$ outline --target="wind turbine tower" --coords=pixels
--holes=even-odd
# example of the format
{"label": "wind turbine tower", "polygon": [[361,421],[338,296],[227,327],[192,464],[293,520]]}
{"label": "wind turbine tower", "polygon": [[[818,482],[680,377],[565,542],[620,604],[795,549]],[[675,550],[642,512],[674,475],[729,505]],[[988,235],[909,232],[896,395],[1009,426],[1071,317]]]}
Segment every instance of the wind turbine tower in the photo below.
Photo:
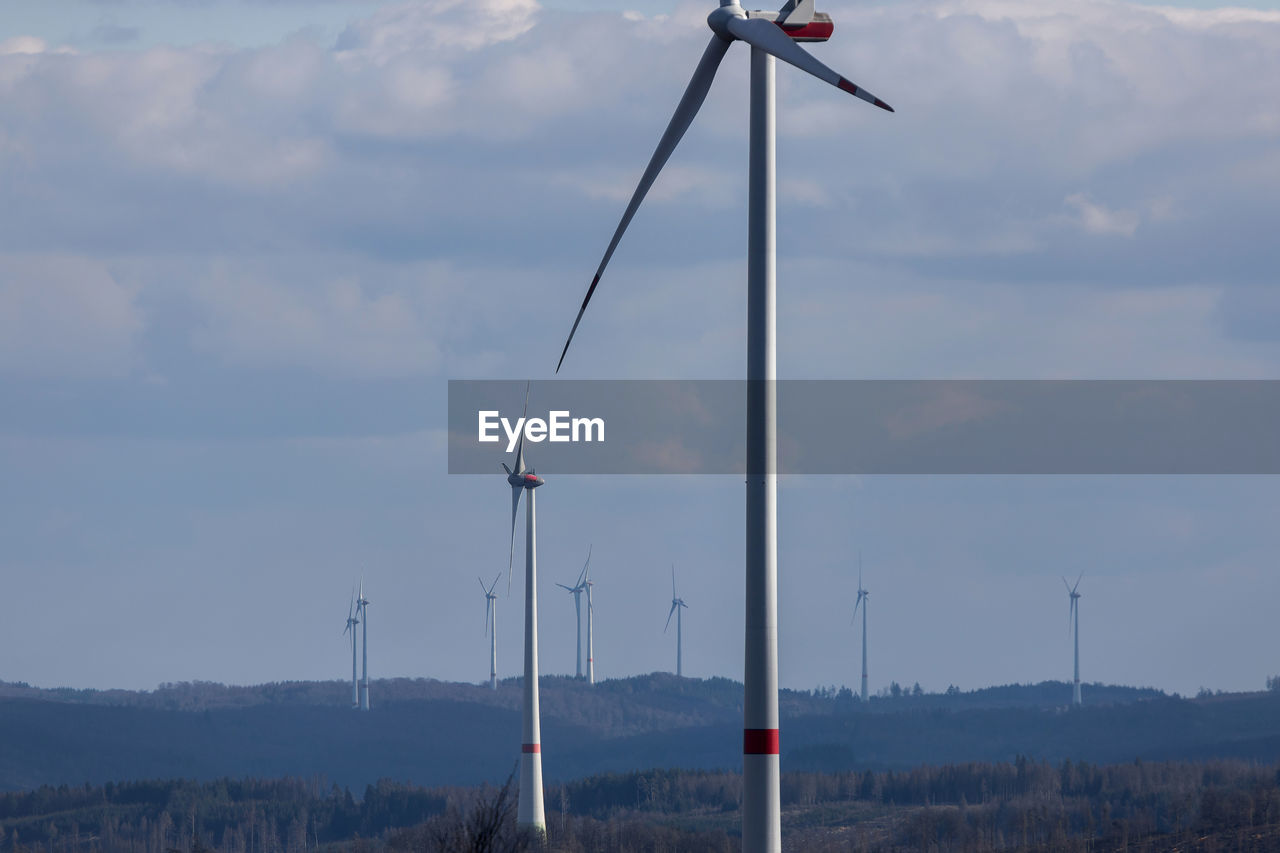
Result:
{"label": "wind turbine tower", "polygon": [[569,592],[574,597],[577,634],[576,657],[576,670],[575,677],[580,680],[583,678],[582,631],[581,594],[586,590],[585,579],[590,559],[590,545],[587,562],[573,587],[558,583],[556,585]]}
{"label": "wind turbine tower", "polygon": [[1070,585],[1064,577],[1063,581],[1068,591],[1070,600],[1069,619],[1069,631],[1074,637],[1074,664],[1072,705],[1077,706],[1082,705],[1079,659],[1079,630],[1078,615],[1079,607],[1078,602],[1081,597],[1077,590],[1082,576],[1082,572],[1074,586]]}
{"label": "wind turbine tower", "polygon": [[477,578],[486,597],[486,633],[491,633],[490,664],[490,686],[492,690],[497,690],[497,680],[496,665],[497,657],[496,634],[496,603],[497,597],[494,590],[500,577],[500,572],[492,584],[486,588],[482,580]]}
{"label": "wind turbine tower", "polygon": [[357,645],[356,626],[360,624],[360,620],[356,615],[354,593],[349,606],[349,613],[343,635],[349,634],[352,656],[352,685],[353,693],[352,708],[359,708],[359,685],[357,671]]}
{"label": "wind turbine tower", "polygon": [[[537,645],[536,515],[534,490],[546,482],[530,469],[526,470],[523,452],[523,431],[517,446],[517,456],[514,471],[503,463],[512,492],[511,552],[509,559],[509,588],[511,568],[513,564],[515,526],[521,493],[527,492],[526,511],[526,569],[523,700],[521,769],[517,816],[517,825],[531,829],[540,836],[545,836],[545,819],[541,759]],[[527,416],[528,385],[526,389],[525,412]]]}
{"label": "wind turbine tower", "polygon": [[672,565],[673,598],[664,632],[668,629],[673,613],[676,617],[677,625],[677,668],[676,673],[678,677],[682,677],[682,627],[681,610],[687,607],[684,601],[677,595],[675,578],[674,565]]}
{"label": "wind turbine tower", "polygon": [[362,677],[360,683],[359,703],[360,709],[366,711],[370,710],[367,641],[367,607],[371,602],[363,596],[363,583],[361,579],[359,596],[357,603],[359,616],[363,624],[361,641],[362,653]]}
{"label": "wind turbine tower", "polygon": [[856,624],[856,617],[860,605],[862,612],[862,652],[861,691],[860,695],[864,709],[869,698],[868,683],[867,644],[867,608],[869,601],[869,591],[863,588],[862,577],[861,554],[859,554],[859,584],[853,617]]}
{"label": "wind turbine tower", "polygon": [[[776,254],[775,57],[890,113],[891,106],[826,66],[796,42],[828,40],[834,28],[830,16],[815,12],[813,0],[790,0],[777,12],[744,10],[736,0],[722,0],[707,18],[712,37],[627,206],[589,286],[560,357],[561,364],[591,298],[629,223],[702,105],[721,62],[733,42],[742,41],[751,47],[748,173],[747,272],[745,596],[742,841],[744,853],[780,853],[781,830],[777,671],[777,546]],[[804,163],[804,170],[822,169],[818,164]]]}

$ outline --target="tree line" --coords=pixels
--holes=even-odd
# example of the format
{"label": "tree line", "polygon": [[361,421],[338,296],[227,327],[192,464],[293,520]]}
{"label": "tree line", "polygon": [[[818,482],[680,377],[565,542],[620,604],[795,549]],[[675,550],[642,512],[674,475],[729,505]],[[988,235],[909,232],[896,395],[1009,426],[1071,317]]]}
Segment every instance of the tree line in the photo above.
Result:
{"label": "tree line", "polygon": [[[1280,765],[1228,760],[1197,762],[1136,762],[1103,766],[1069,761],[1056,764],[1019,757],[1013,762],[925,766],[902,772],[783,773],[782,796],[788,848],[807,851],[866,850],[1010,851],[1163,848],[1264,850],[1280,848]],[[512,780],[502,787],[421,787],[385,780],[366,787],[360,797],[317,779],[226,779],[209,782],[173,780],[39,788],[28,792],[0,794],[0,846],[14,853],[168,853],[172,851],[224,851],[228,853],[298,853],[318,849],[364,851],[517,851],[538,848],[537,840],[515,830]],[[548,849],[566,853],[677,850],[736,851],[742,778],[734,772],[656,770],[596,776],[547,786]]]}

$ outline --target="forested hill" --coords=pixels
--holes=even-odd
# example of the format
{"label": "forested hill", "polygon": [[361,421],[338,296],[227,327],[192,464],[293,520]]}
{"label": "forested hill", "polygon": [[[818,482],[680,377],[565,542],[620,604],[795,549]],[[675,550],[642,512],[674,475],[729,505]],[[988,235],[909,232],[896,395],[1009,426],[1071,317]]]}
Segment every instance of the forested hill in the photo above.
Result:
{"label": "forested hill", "polygon": [[[168,685],[147,694],[118,691],[44,691],[9,684],[0,689],[0,789],[28,789],[43,784],[78,784],[153,778],[283,777],[319,778],[358,790],[381,777],[428,786],[504,780],[518,754],[520,689],[513,679],[496,690],[425,680],[388,680],[373,683],[374,711],[362,714],[349,709],[349,685],[341,682],[229,687],[206,684]],[[1019,755],[1055,761],[1070,759],[1102,763],[1146,759],[1231,757],[1280,761],[1280,692],[1186,700],[1147,690],[1087,686],[1085,707],[1068,712],[1060,701],[1071,693],[1068,684],[1050,683],[965,693],[905,695],[874,700],[865,708],[846,691],[783,692],[783,768],[837,772],[910,768],[925,763],[1010,760]],[[725,679],[699,680],[656,674],[589,685],[556,676],[542,679],[543,756],[547,777],[562,779],[656,767],[735,768],[741,763],[741,685]]]}

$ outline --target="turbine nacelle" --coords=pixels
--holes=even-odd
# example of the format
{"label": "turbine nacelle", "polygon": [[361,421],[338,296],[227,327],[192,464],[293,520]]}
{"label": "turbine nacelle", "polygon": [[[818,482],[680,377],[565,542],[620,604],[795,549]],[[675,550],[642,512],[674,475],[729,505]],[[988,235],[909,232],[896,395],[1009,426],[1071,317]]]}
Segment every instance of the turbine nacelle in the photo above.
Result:
{"label": "turbine nacelle", "polygon": [[507,473],[507,482],[514,488],[526,488],[531,489],[545,484],[545,480],[537,476],[533,470],[524,470],[522,464],[518,465],[517,469],[514,471],[503,462],[502,466]]}
{"label": "turbine nacelle", "polygon": [[729,27],[728,19],[733,18],[766,20],[772,22],[795,42],[824,42],[829,40],[834,30],[834,24],[829,14],[812,12],[812,2],[798,4],[809,8],[806,15],[797,9],[787,10],[795,4],[789,3],[777,12],[758,10],[746,11],[737,3],[723,4],[708,16],[708,24],[713,31],[729,42],[738,38]]}

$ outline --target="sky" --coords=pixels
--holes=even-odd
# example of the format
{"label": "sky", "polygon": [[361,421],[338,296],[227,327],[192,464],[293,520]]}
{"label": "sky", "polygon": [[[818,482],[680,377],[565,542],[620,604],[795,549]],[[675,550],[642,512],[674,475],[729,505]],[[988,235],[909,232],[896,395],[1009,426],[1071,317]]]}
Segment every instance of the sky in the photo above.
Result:
{"label": "sky", "polygon": [[[480,681],[488,676],[481,578],[505,575],[510,498],[504,478],[446,474],[445,391],[449,378],[549,379],[590,275],[707,39],[706,4],[228,0],[71,0],[5,5],[0,20],[0,569],[9,596],[0,679],[52,686],[148,688],[185,679],[236,683],[345,677],[349,651],[342,634],[352,587],[363,576],[370,604],[370,674]],[[1280,3],[1143,5],[1109,0],[832,2],[836,36],[812,52],[898,109],[890,116],[787,67],[778,69],[779,376],[794,378],[1175,379],[1280,378],[1280,248],[1273,236],[1280,185]],[[857,683],[860,651],[852,616],[860,553],[870,600],[870,686],[919,683],[928,690],[1071,678],[1065,577],[1080,575],[1082,679],[1179,691],[1260,689],[1279,669],[1273,654],[1280,483],[1273,477],[810,477],[783,477],[779,501],[780,683],[793,689]],[[685,673],[742,677],[743,489],[737,477],[563,477],[539,469],[541,659],[544,673],[573,672],[572,582],[592,546],[598,678],[674,669],[674,629],[664,635],[673,563],[685,602]],[[567,378],[740,378],[745,356],[746,49],[732,49],[702,111],[613,258],[561,373]],[[498,611],[499,675],[519,673],[521,582]]]}

